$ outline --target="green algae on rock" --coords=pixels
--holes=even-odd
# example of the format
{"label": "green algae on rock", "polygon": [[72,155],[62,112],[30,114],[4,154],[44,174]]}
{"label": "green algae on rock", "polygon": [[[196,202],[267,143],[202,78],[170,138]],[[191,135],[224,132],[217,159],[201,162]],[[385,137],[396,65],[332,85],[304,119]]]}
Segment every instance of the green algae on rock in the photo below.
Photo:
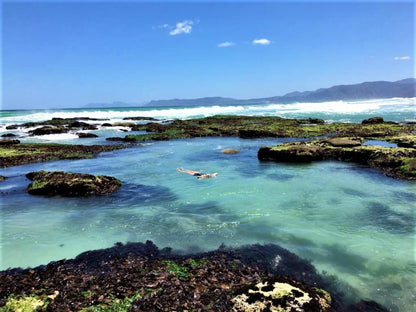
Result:
{"label": "green algae on rock", "polygon": [[31,163],[55,160],[68,159],[80,159],[91,158],[95,155],[102,152],[115,150],[125,148],[125,146],[103,145],[92,145],[88,146],[80,145],[48,144],[47,144],[22,143],[18,144],[0,145],[0,166],[1,168]]}
{"label": "green algae on rock", "polygon": [[333,139],[316,140],[307,142],[295,142],[278,145],[273,147],[267,146],[261,147],[258,152],[258,158],[261,160],[271,160],[281,162],[306,162],[326,160],[337,160],[364,164],[384,171],[387,175],[399,178],[412,180],[416,179],[416,150],[411,148],[399,148],[376,146],[365,146],[357,145],[349,138],[338,138],[335,145]]}
{"label": "green algae on rock", "polygon": [[60,171],[47,172],[45,171],[41,171],[37,172],[31,172],[26,175],[27,178],[33,181],[27,188],[27,193],[34,195],[42,195],[53,196],[58,195],[68,197],[98,195],[105,195],[113,192],[121,187],[121,183],[117,178],[106,176],[96,176],[88,174],[74,173],[68,173]]}
{"label": "green algae on rock", "polygon": [[234,136],[244,138],[285,137],[298,137],[309,138],[324,135],[332,135],[337,134],[346,137],[374,137],[374,138],[404,134],[411,134],[416,128],[411,125],[402,125],[397,123],[380,121],[375,123],[365,122],[362,124],[342,123],[338,122],[334,123],[326,123],[321,119],[310,118],[306,119],[292,119],[268,116],[267,117],[251,116],[237,116],[220,115],[216,116],[195,119],[183,120],[176,120],[161,123],[153,122],[137,125],[131,129],[149,132],[147,134],[131,135],[119,139],[128,142],[155,140],[167,140],[185,138],[216,136],[222,136],[227,137]]}

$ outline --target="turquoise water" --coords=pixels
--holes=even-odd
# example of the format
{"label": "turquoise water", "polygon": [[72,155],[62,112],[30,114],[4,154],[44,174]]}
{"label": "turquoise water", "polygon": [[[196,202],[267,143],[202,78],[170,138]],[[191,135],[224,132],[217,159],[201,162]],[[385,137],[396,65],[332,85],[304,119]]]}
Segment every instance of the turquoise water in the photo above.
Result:
{"label": "turquoise water", "polygon": [[[381,172],[353,164],[338,162],[328,162],[294,165],[257,161],[257,151],[260,146],[280,143],[284,140],[245,140],[237,138],[206,138],[160,142],[103,154],[95,159],[41,163],[1,169],[0,174],[9,178],[1,184],[2,209],[1,268],[34,266],[63,258],[71,258],[86,250],[112,246],[116,242],[153,240],[159,247],[167,246],[183,250],[208,250],[217,248],[221,244],[236,246],[254,243],[275,243],[311,261],[317,269],[335,275],[358,291],[360,297],[375,300],[387,306],[393,311],[414,311],[416,277],[415,256],[415,232],[416,184],[386,177]],[[51,198],[30,196],[23,191],[29,183],[24,174],[36,170],[61,170],[115,176],[123,182],[122,188],[110,196],[87,198]],[[175,171],[180,166],[189,169],[219,173],[217,178],[198,180],[195,177]],[[236,148],[241,152],[233,155],[222,154],[221,149]]]}

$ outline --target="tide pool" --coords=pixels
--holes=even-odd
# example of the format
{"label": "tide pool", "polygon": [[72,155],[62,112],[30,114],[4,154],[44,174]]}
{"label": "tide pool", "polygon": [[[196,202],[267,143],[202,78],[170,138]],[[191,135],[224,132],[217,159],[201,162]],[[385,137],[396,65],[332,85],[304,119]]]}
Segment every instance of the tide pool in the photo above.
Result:
{"label": "tide pool", "polygon": [[[257,243],[275,243],[312,262],[320,272],[333,275],[352,286],[344,291],[354,300],[357,292],[360,298],[376,300],[394,311],[414,311],[416,276],[414,241],[415,233],[416,184],[386,177],[379,171],[358,165],[339,162],[325,162],[305,164],[286,164],[258,161],[257,153],[259,146],[277,144],[288,140],[265,139],[247,140],[236,138],[206,138],[160,142],[102,154],[96,159],[48,162],[1,169],[0,174],[9,178],[0,184],[2,205],[1,268],[35,266],[64,258],[71,258],[87,250],[109,247],[118,242],[151,240],[160,247],[171,246],[174,250],[197,251],[216,249],[223,243],[231,247]],[[30,182],[23,175],[36,170],[58,170],[115,176],[123,182],[123,188],[109,196],[82,198],[38,197],[27,194],[24,190]],[[176,171],[177,167],[212,173],[219,172],[218,177],[204,180]],[[238,148],[239,154],[222,154],[221,149]]]}

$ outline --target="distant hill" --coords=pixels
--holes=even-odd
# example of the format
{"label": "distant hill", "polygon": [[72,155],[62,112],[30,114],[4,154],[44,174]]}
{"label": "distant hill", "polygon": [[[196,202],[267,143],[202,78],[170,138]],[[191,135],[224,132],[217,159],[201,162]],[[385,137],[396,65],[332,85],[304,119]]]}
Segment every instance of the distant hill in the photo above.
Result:
{"label": "distant hill", "polygon": [[265,98],[247,99],[243,100],[230,98],[218,97],[208,97],[193,99],[182,99],[160,100],[150,101],[146,106],[196,106],[219,105],[234,105],[272,103],[278,103],[287,104],[297,102],[319,102],[345,100],[359,100],[376,99],[400,97],[416,97],[416,78],[409,78],[393,82],[384,81],[368,82],[350,85],[338,85],[327,88],[323,88],[313,91],[307,91],[301,92],[297,91],[286,94],[282,96],[277,96]]}
{"label": "distant hill", "polygon": [[351,85],[339,85],[328,88],[324,88],[313,91],[297,93],[296,92],[287,94],[283,96],[279,96],[270,98],[267,100],[282,102],[316,102],[342,100],[358,100],[375,99],[399,97],[416,97],[416,79],[411,78],[393,82],[381,81],[371,82],[367,82]]}

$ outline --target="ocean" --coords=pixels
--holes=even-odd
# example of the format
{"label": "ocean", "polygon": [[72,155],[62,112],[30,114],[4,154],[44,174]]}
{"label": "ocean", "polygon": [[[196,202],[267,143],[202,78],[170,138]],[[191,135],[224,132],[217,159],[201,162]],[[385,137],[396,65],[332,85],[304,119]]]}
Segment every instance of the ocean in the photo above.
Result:
{"label": "ocean", "polygon": [[[239,246],[257,243],[275,243],[312,262],[320,273],[331,275],[350,286],[344,289],[351,300],[365,299],[378,301],[393,311],[414,311],[416,299],[415,229],[416,183],[385,177],[382,172],[361,165],[332,161],[296,165],[257,161],[257,150],[264,145],[274,145],[297,139],[194,138],[146,143],[127,149],[104,153],[93,159],[52,161],[0,169],[0,174],[8,178],[0,183],[1,211],[0,270],[12,267],[32,267],[65,258],[71,258],[87,250],[110,247],[119,242],[151,240],[161,248],[169,246],[176,250],[196,252],[216,249],[223,243],[228,246]],[[163,119],[189,119],[221,114],[234,115],[275,116],[295,118],[321,118],[327,121],[359,122],[370,117],[381,116],[386,120],[401,122],[416,121],[416,99],[396,99],[340,102],[194,107],[159,107],[0,111],[0,135],[12,132],[23,142],[52,142],[68,144],[114,144],[104,139],[111,136],[125,136],[125,127],[101,127],[92,131],[100,137],[80,140],[75,133],[60,134],[34,137],[28,135],[28,129],[6,130],[6,126],[25,122],[42,121],[57,117],[86,117],[100,119],[87,121],[96,124],[120,122],[126,117],[142,116]],[[24,190],[30,182],[25,177],[26,173],[40,170],[58,170],[115,176],[122,181],[123,188],[109,196],[84,198],[40,197],[27,194]],[[207,172],[218,172],[218,177],[203,180],[175,171],[179,167]],[[232,155],[220,153],[225,148],[237,148],[240,152]]]}

